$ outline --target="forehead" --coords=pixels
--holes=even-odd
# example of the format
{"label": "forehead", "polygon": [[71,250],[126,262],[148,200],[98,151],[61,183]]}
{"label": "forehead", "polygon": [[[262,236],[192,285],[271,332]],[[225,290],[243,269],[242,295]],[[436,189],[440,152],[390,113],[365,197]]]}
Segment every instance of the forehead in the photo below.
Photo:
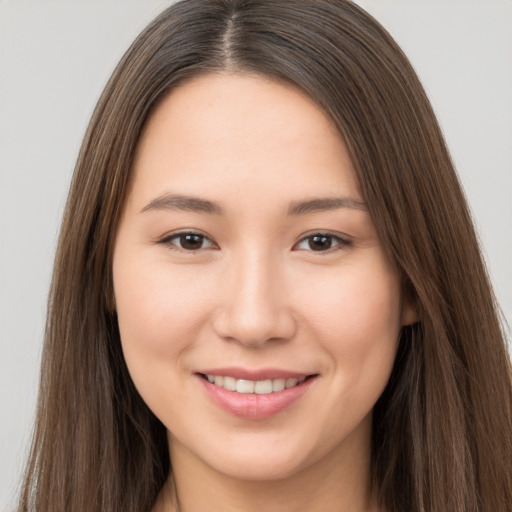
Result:
{"label": "forehead", "polygon": [[149,117],[137,148],[134,164],[134,186],[137,193],[146,197],[176,188],[183,193],[193,193],[199,188],[207,194],[217,194],[222,187],[249,188],[255,193],[262,187],[280,189],[282,194],[298,194],[303,196],[307,189],[313,195],[328,196],[331,189],[342,188],[345,195],[359,196],[356,177],[348,152],[336,127],[320,107],[297,87],[256,75],[219,73],[198,77],[176,88],[162,100]]}

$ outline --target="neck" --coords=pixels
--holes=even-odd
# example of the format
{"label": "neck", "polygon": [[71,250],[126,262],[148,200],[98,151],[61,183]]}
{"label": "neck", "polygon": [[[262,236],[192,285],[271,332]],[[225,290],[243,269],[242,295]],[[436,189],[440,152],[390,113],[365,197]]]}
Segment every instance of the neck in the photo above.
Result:
{"label": "neck", "polygon": [[159,508],[155,507],[154,512],[197,512],[207,510],[211,512],[258,512],[262,510],[269,512],[378,512],[379,510],[372,492],[370,480],[370,448],[367,436],[363,451],[358,443],[351,443],[334,451],[300,471],[282,478],[269,480],[242,480],[219,472],[202,462],[175,439],[170,438],[171,456],[173,463],[173,472],[159,497]]}

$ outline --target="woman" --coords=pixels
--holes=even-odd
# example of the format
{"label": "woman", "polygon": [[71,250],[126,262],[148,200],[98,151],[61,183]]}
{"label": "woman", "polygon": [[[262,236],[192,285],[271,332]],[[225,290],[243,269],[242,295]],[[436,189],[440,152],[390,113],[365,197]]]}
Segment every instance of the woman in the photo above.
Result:
{"label": "woman", "polygon": [[117,67],[96,108],[80,154],[63,223],[50,299],[37,425],[19,510],[142,511],[264,510],[505,511],[512,499],[512,391],[510,365],[494,302],[463,195],[430,105],[409,63],[387,33],[356,5],[343,1],[188,0],[171,6],[140,35]]}

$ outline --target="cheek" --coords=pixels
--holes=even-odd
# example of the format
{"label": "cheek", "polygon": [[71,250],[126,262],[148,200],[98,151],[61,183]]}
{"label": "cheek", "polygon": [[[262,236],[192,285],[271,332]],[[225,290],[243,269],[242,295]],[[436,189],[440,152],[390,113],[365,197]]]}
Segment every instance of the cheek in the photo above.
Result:
{"label": "cheek", "polygon": [[163,372],[165,364],[170,360],[179,364],[181,356],[198,337],[211,304],[210,285],[204,276],[198,276],[191,266],[182,266],[174,269],[163,261],[152,260],[141,266],[140,261],[123,259],[121,264],[114,264],[114,287],[120,332],[124,355],[131,373],[150,367],[156,371],[161,367]]}
{"label": "cheek", "polygon": [[133,383],[144,401],[153,412],[165,425],[170,425],[169,411],[179,410],[183,405],[177,397],[185,394],[183,376],[189,375],[188,356],[201,336],[211,299],[209,291],[212,287],[205,276],[200,276],[192,266],[179,266],[173,269],[165,260],[145,259],[138,257],[124,257],[114,261],[114,288],[123,355]]}
{"label": "cheek", "polygon": [[331,365],[337,369],[336,379],[341,388],[353,392],[369,393],[377,398],[387,382],[394,360],[400,328],[401,306],[399,281],[395,273],[388,269],[386,264],[378,259],[371,264],[349,267],[343,272],[333,273],[329,279],[313,280],[303,283],[313,300],[303,303],[303,310],[308,312],[306,325],[312,336],[316,336],[325,351],[329,356]]}
{"label": "cheek", "polygon": [[376,336],[385,337],[391,332],[396,332],[400,327],[401,307],[400,289],[398,277],[382,263],[377,260],[371,264],[348,267],[342,271],[330,273],[323,277],[317,275],[306,281],[300,286],[308,293],[300,293],[298,300],[303,302],[303,309],[310,312],[309,317],[319,328],[328,333],[350,334],[343,342],[351,341],[359,347],[361,342],[372,344],[371,332]]}

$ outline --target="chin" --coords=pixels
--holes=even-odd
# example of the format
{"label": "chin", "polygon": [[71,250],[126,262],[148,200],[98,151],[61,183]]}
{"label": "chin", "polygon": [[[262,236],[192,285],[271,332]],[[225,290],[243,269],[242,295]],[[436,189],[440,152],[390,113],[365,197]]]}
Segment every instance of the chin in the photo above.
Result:
{"label": "chin", "polygon": [[256,439],[239,439],[235,445],[220,447],[217,453],[209,453],[214,456],[206,463],[216,471],[232,478],[249,481],[269,481],[286,479],[305,470],[316,463],[320,459],[324,458],[326,454],[312,443],[312,439],[304,439],[302,443],[297,439],[289,439],[287,444],[281,435],[273,439],[268,437]]}
{"label": "chin", "polygon": [[223,460],[222,464],[216,465],[215,470],[227,476],[238,480],[253,481],[276,481],[288,478],[298,473],[303,469],[304,461],[295,458],[262,457],[261,454],[258,458],[250,457],[244,458],[238,457],[234,460]]}

